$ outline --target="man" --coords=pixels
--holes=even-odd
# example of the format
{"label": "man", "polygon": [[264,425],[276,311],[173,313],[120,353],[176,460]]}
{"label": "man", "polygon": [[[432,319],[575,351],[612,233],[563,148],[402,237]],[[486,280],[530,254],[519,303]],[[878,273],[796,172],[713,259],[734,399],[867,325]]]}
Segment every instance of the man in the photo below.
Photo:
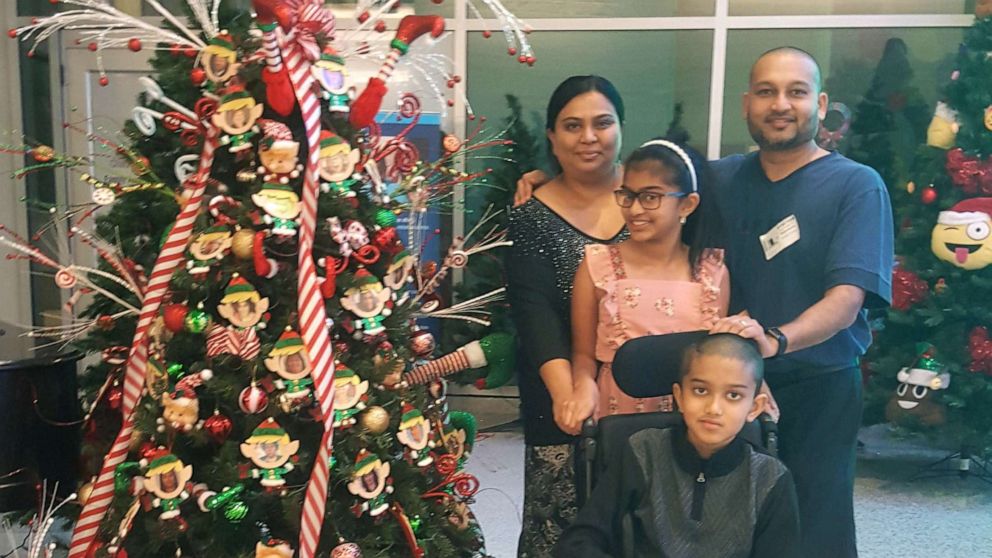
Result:
{"label": "man", "polygon": [[757,340],[767,361],[766,379],[780,411],[780,456],[794,475],[799,502],[803,557],[856,557],[853,499],[855,453],[862,408],[861,377],[857,361],[871,342],[866,310],[889,305],[893,259],[892,215],[886,188],[876,171],[818,147],[814,140],[827,106],[827,94],[821,91],[820,69],[811,55],[799,49],[784,46],[764,53],[753,65],[742,108],[750,134],[759,147],[757,154],[729,156],[713,164],[718,178],[718,201],[725,226],[727,257],[732,280],[732,310],[742,313],[721,320],[711,331],[736,333]]}
{"label": "man", "polygon": [[[732,280],[732,311],[739,313],[719,321],[711,331],[736,333],[756,340],[767,360],[765,383],[774,395],[769,411],[779,416],[780,457],[793,473],[799,501],[803,557],[843,558],[857,556],[853,512],[853,485],[857,431],[861,421],[862,399],[858,360],[871,342],[866,310],[887,306],[891,295],[891,270],[894,262],[892,215],[886,188],[876,171],[818,147],[814,141],[829,100],[821,88],[820,68],[811,55],[795,47],[780,47],[762,54],[751,68],[748,91],[743,96],[743,115],[759,150],[749,155],[732,155],[712,164],[718,178],[716,197],[725,226],[727,262]],[[543,182],[536,172],[519,181],[515,202],[526,199],[532,185]]]}

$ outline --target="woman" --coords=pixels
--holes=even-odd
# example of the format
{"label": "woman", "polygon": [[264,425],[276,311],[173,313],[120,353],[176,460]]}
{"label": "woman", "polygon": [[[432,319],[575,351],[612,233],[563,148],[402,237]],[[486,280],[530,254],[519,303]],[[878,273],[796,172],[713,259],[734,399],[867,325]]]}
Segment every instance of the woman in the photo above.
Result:
{"label": "woman", "polygon": [[621,176],[618,160],[624,111],[621,97],[610,82],[598,76],[572,76],[560,84],[552,94],[547,108],[546,135],[555,177],[510,214],[510,236],[514,243],[507,261],[509,299],[518,333],[520,355],[518,368],[526,448],[524,518],[518,549],[519,558],[548,557],[560,534],[576,514],[574,456],[575,428],[561,429],[572,402],[570,323],[570,299],[573,280],[586,244],[612,244],[626,237],[623,217],[613,199],[613,191],[620,186]]}

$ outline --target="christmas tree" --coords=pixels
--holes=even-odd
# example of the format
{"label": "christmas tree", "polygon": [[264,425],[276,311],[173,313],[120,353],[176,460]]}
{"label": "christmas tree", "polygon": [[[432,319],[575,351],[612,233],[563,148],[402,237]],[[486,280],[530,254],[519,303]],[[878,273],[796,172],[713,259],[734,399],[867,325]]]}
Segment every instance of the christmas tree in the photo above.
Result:
{"label": "christmas tree", "polygon": [[895,213],[897,266],[893,275],[893,304],[865,364],[871,376],[866,399],[866,418],[885,419],[912,430],[924,431],[945,447],[961,450],[963,457],[986,454],[992,445],[992,352],[987,330],[992,324],[992,308],[988,303],[992,294],[992,254],[992,159],[992,61],[985,55],[992,47],[992,17],[979,17],[967,32],[958,54],[954,71],[927,130],[926,145],[920,147],[906,179],[892,185],[890,192]]}
{"label": "christmas tree", "polygon": [[[431,203],[449,200],[454,186],[473,183],[483,174],[457,171],[454,161],[507,140],[477,132],[465,141],[447,135],[441,161],[420,161],[404,132],[384,140],[376,120],[397,64],[408,64],[428,92],[458,94],[460,78],[447,73],[436,56],[417,57],[417,43],[444,33],[443,17],[405,15],[383,51],[369,34],[387,32],[384,17],[398,2],[360,1],[356,5],[357,29],[339,37],[332,12],[312,0],[254,0],[252,16],[218,0],[186,0],[186,14],[171,14],[157,2],[147,2],[166,22],[158,29],[97,0],[63,0],[68,9],[11,32],[12,37],[39,42],[61,29],[81,30],[95,52],[106,48],[155,49],[156,79],[143,78],[145,94],[126,131],[131,143],[93,136],[103,152],[90,157],[61,155],[40,144],[23,147],[41,167],[62,166],[92,187],[92,205],[54,209],[50,234],[77,239],[100,256],[96,267],[66,263],[4,229],[0,240],[21,256],[54,269],[56,284],[72,291],[78,317],[70,324],[32,333],[71,342],[102,358],[83,375],[94,400],[86,427],[84,460],[94,479],[78,490],[81,504],[69,556],[355,556],[485,556],[482,534],[468,507],[478,482],[461,469],[474,443],[474,418],[446,407],[444,376],[471,367],[504,375],[509,348],[502,337],[484,338],[435,359],[432,334],[416,325],[419,318],[465,318],[484,322],[492,292],[447,308],[435,293],[450,270],[465,266],[471,256],[505,244],[503,233],[485,220],[453,244],[438,264],[418,267],[418,220]],[[521,61],[534,63],[519,22],[496,1],[486,1]],[[364,84],[348,77],[348,60],[384,60],[378,72]],[[392,117],[413,129],[420,116],[417,98],[405,93]],[[400,214],[410,215],[410,234],[402,241],[396,225]]]}

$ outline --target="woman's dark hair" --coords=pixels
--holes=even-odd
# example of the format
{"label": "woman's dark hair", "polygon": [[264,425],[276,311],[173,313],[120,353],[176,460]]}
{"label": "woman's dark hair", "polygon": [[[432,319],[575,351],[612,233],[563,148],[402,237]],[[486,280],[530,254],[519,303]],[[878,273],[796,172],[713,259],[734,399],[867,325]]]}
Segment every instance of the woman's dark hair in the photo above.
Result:
{"label": "woman's dark hair", "polygon": [[[605,78],[595,75],[582,75],[578,76],[571,76],[559,84],[550,97],[547,108],[546,130],[554,130],[557,118],[561,111],[571,100],[580,95],[590,92],[599,92],[610,101],[618,117],[620,124],[624,123],[624,106],[621,96],[613,84]],[[550,140],[546,138],[546,145],[548,160],[554,175],[560,174],[562,170],[557,158],[554,156]]]}
{"label": "woman's dark hair", "polygon": [[[675,145],[687,155],[692,163],[697,179],[696,191],[701,201],[695,211],[687,217],[686,223],[682,226],[681,235],[682,242],[689,247],[689,259],[693,267],[697,266],[704,249],[719,246],[721,238],[720,222],[711,190],[714,183],[714,177],[707,161],[698,151],[676,140],[661,138],[654,138],[670,142]],[[624,164],[625,172],[638,171],[649,172],[659,175],[668,183],[675,186],[682,192],[688,194],[693,192],[692,179],[684,160],[675,150],[660,144],[654,144],[639,147],[629,155]]]}

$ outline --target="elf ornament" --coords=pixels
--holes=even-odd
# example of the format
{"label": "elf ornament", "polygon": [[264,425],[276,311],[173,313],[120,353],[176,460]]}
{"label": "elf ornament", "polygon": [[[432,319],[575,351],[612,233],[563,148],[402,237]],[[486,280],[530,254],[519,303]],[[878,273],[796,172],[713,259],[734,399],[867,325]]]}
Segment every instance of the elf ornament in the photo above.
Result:
{"label": "elf ornament", "polygon": [[294,549],[290,546],[288,542],[280,539],[274,538],[266,525],[260,523],[261,531],[261,539],[256,545],[255,554],[255,558],[293,558],[294,554]]}
{"label": "elf ornament", "polygon": [[936,257],[965,270],[980,270],[992,263],[992,242],[990,242],[990,231],[992,231],[992,198],[971,198],[960,201],[948,210],[939,213],[938,220],[932,231],[931,249]]}
{"label": "elf ornament", "polygon": [[334,428],[347,428],[353,426],[356,421],[355,416],[365,408],[369,398],[368,394],[370,385],[368,381],[364,380],[351,369],[338,361],[335,365],[334,384],[335,388],[333,405],[334,413]]}
{"label": "elf ornament", "polygon": [[352,507],[352,512],[358,517],[367,512],[371,517],[375,517],[386,511],[390,507],[386,497],[393,492],[392,481],[390,474],[390,464],[381,460],[379,456],[363,448],[356,455],[352,479],[347,486],[350,493],[365,500]]}
{"label": "elf ornament", "polygon": [[232,233],[228,227],[221,225],[214,225],[201,232],[191,241],[188,250],[191,259],[187,262],[186,266],[189,273],[195,276],[202,276],[209,272],[211,266],[220,263],[230,250],[232,241]]}
{"label": "elf ornament", "polygon": [[158,432],[164,432],[167,428],[180,433],[187,433],[195,427],[199,419],[199,401],[194,388],[198,387],[213,377],[212,371],[207,368],[195,374],[187,375],[177,382],[174,391],[162,394],[161,401],[163,408],[163,416],[158,419]]}
{"label": "elf ornament", "polygon": [[271,233],[286,238],[296,236],[301,208],[300,198],[294,189],[289,185],[271,182],[266,182],[258,192],[252,195],[252,201],[266,213],[262,220],[267,224],[272,225]]}
{"label": "elf ornament", "polygon": [[[395,293],[406,290],[407,287],[415,281],[412,272],[416,264],[416,259],[406,250],[404,249],[394,255],[383,277],[383,283]],[[404,292],[397,304],[401,304],[408,298],[408,294]]]}
{"label": "elf ornament", "polygon": [[289,462],[299,449],[299,441],[291,440],[289,436],[273,418],[269,417],[258,426],[251,435],[240,447],[242,455],[250,460],[257,468],[243,468],[243,479],[249,475],[253,478],[260,479],[260,484],[268,490],[279,489],[285,485],[285,481],[283,477],[294,469],[294,465]]}
{"label": "elf ornament", "polygon": [[348,113],[350,109],[349,105],[354,95],[354,88],[347,85],[348,72],[345,68],[345,60],[328,44],[323,50],[319,58],[311,67],[311,72],[321,89],[321,96],[327,103],[327,107],[331,112]]}
{"label": "elf ornament", "polygon": [[207,89],[211,91],[225,83],[237,74],[241,67],[237,60],[233,37],[226,31],[222,31],[209,40],[208,44],[202,51],[198,62],[202,67],[209,82]]}
{"label": "elf ornament", "polygon": [[352,148],[349,143],[333,132],[328,130],[322,130],[320,136],[320,145],[318,167],[318,171],[322,181],[320,185],[321,191],[326,194],[333,191],[339,197],[349,198],[352,205],[358,206],[355,200],[357,193],[351,188],[360,181],[361,175],[354,172],[361,156],[360,150]]}
{"label": "elf ornament", "polygon": [[260,342],[255,328],[262,326],[261,319],[269,307],[269,298],[262,298],[254,287],[238,274],[234,274],[217,309],[217,313],[229,321],[230,325],[226,327],[215,324],[210,328],[207,339],[207,357],[211,358],[224,354],[233,354],[245,360],[255,359],[260,351]]}
{"label": "elf ornament", "polygon": [[287,413],[305,406],[310,400],[313,382],[310,376],[311,368],[304,344],[299,334],[288,326],[284,332],[276,342],[265,361],[266,368],[280,377],[275,382],[276,387],[284,391],[279,398],[281,408]]}
{"label": "elf ornament", "polygon": [[258,120],[262,130],[263,138],[260,142],[258,152],[260,164],[257,170],[257,176],[261,176],[264,182],[288,184],[291,179],[298,178],[304,167],[298,163],[300,143],[294,140],[291,132],[288,126],[281,122],[265,119]]}
{"label": "elf ornament", "polygon": [[340,301],[341,306],[359,318],[353,321],[350,325],[356,339],[370,340],[385,331],[384,319],[392,313],[392,290],[383,286],[381,282],[364,268],[360,268],[356,271],[352,285],[344,294]]}
{"label": "elf ornament", "polygon": [[220,138],[220,145],[230,145],[228,151],[232,153],[243,151],[252,147],[251,138],[259,132],[256,122],[261,116],[264,109],[264,105],[257,103],[253,97],[240,86],[226,88],[218,106],[211,119],[213,124],[227,134]]}
{"label": "elf ornament", "polygon": [[942,425],[946,419],[944,406],[936,400],[935,392],[948,388],[950,383],[950,375],[942,363],[934,357],[934,348],[927,343],[918,344],[919,357],[912,367],[903,367],[896,376],[900,383],[886,407],[885,415],[887,420],[894,423],[914,422],[929,426]]}
{"label": "elf ornament", "polygon": [[396,436],[397,440],[408,448],[404,452],[406,458],[409,462],[414,463],[419,467],[427,467],[434,461],[429,451],[435,447],[432,429],[420,410],[403,400],[401,407],[402,413]]}
{"label": "elf ornament", "polygon": [[185,523],[180,517],[181,513],[180,505],[190,496],[192,472],[192,465],[186,465],[179,459],[165,448],[161,446],[152,452],[146,460],[142,459],[142,465],[147,467],[141,483],[145,491],[155,497],[144,497],[143,502],[146,511],[153,509],[162,509],[159,520],[179,520],[184,527]]}

